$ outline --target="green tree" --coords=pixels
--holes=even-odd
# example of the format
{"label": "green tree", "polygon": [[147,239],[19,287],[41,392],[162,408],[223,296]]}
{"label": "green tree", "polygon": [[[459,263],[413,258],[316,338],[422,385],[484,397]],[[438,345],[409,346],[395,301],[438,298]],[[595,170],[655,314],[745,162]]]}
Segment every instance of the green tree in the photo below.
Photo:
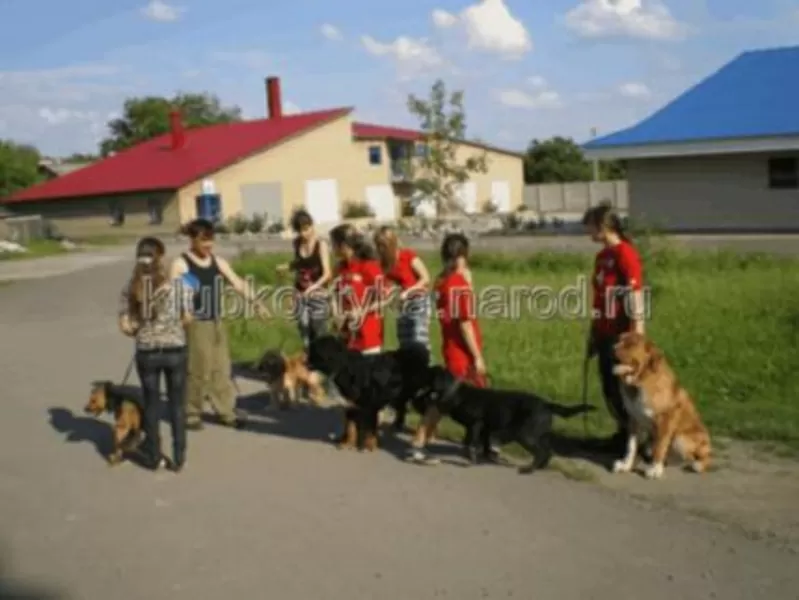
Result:
{"label": "green tree", "polygon": [[175,108],[180,110],[185,127],[196,127],[231,122],[241,120],[241,110],[237,107],[224,107],[217,96],[207,93],[181,93],[170,99],[153,96],[131,98],[125,101],[122,116],[108,123],[109,136],[100,143],[100,153],[104,157],[165,133],[169,132],[169,112]]}
{"label": "green tree", "polygon": [[62,159],[66,163],[87,163],[96,161],[98,158],[95,154],[81,153],[74,153]]}
{"label": "green tree", "polygon": [[425,151],[407,161],[408,174],[415,191],[434,200],[440,213],[463,210],[457,202],[458,186],[468,181],[473,174],[487,172],[488,167],[487,154],[484,150],[475,152],[467,157],[458,157],[458,151],[466,137],[466,118],[464,106],[464,92],[456,91],[448,94],[444,82],[438,79],[432,87],[427,100],[410,95],[407,102],[408,110],[419,119],[426,146]]}
{"label": "green tree", "polygon": [[39,182],[42,178],[38,170],[40,154],[36,148],[28,145],[18,144],[8,140],[0,140],[0,199]]}
{"label": "green tree", "polygon": [[[593,179],[593,164],[586,159],[582,150],[572,139],[558,136],[545,140],[534,139],[528,147],[524,160],[525,182],[529,184],[546,183],[562,183],[584,181],[589,181]],[[623,165],[617,161],[599,161],[600,179],[605,180],[623,179],[626,175]]]}

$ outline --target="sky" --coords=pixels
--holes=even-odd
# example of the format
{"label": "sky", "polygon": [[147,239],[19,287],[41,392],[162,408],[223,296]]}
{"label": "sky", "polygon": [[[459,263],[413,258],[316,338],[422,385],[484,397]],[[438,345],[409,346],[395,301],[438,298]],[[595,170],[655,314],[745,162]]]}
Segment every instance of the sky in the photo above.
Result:
{"label": "sky", "polygon": [[794,0],[421,0],[394,2],[360,0],[267,2],[258,0],[81,0],[76,3],[53,0],[0,0],[0,138],[36,145],[45,155],[65,156],[74,152],[96,152],[109,120],[119,115],[126,97],[208,91],[218,96],[223,104],[240,106],[246,118],[263,118],[266,113],[264,77],[280,76],[286,113],[353,105],[357,120],[411,128],[418,124],[406,109],[408,94],[424,96],[438,77],[452,90],[465,91],[468,137],[514,150],[522,150],[533,140],[560,134],[585,143],[595,130],[599,136],[635,124],[746,50],[799,44],[799,4]]}

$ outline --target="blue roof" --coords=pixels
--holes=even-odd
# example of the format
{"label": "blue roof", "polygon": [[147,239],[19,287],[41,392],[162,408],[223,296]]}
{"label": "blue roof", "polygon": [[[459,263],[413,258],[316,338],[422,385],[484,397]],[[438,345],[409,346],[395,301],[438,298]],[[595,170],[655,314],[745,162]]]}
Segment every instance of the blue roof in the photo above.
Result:
{"label": "blue roof", "polygon": [[745,52],[713,74],[685,92],[670,103],[637,125],[591,141],[582,147],[586,149],[594,149],[651,144],[754,137],[799,135],[799,46]]}

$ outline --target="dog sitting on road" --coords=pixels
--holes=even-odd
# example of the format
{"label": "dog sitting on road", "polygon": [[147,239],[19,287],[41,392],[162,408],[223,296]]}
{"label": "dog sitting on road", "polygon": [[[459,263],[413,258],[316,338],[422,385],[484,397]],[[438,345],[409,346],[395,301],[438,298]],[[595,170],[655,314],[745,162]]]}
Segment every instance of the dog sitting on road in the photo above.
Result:
{"label": "dog sitting on road", "polygon": [[473,464],[478,460],[478,444],[486,458],[494,455],[490,444],[495,440],[503,444],[515,441],[534,457],[530,464],[520,468],[519,473],[528,474],[547,467],[552,457],[551,438],[553,416],[568,418],[593,410],[594,406],[563,406],[550,402],[535,394],[527,392],[477,387],[457,379],[442,366],[434,366],[429,369],[429,388],[414,400],[414,409],[424,415],[430,407],[434,407],[443,415],[447,415],[467,429],[463,444],[467,457]]}
{"label": "dog sitting on road", "polygon": [[631,332],[622,335],[613,350],[619,363],[613,371],[622,381],[622,395],[630,420],[629,426],[630,434],[626,456],[614,463],[613,472],[630,472],[634,467],[639,441],[648,437],[652,438],[652,462],[645,470],[645,477],[652,479],[660,478],[663,474],[665,462],[671,450],[689,463],[695,472],[705,472],[709,466],[711,454],[710,436],[702,421],[690,395],[680,384],[661,351],[642,334]]}
{"label": "dog sitting on road", "polygon": [[340,338],[330,335],[318,338],[309,346],[308,367],[322,373],[336,386],[346,401],[344,433],[338,441],[339,448],[355,448],[374,450],[377,446],[377,435],[379,415],[383,408],[390,407],[399,413],[407,403],[427,382],[427,374],[430,361],[430,352],[423,344],[372,355],[365,355],[353,350],[349,350]]}
{"label": "dog sitting on road", "polygon": [[261,357],[256,366],[256,370],[262,375],[269,386],[272,399],[281,410],[299,402],[301,393],[305,392],[308,398],[316,405],[320,405],[324,402],[325,394],[318,376],[308,369],[306,355],[302,353],[287,356],[276,350],[269,350]]}
{"label": "dog sitting on road", "polygon": [[99,416],[105,412],[114,413],[115,422],[113,428],[113,449],[107,457],[109,465],[116,465],[123,461],[125,452],[130,452],[136,449],[142,438],[142,408],[138,402],[133,399],[110,381],[100,381],[92,384],[89,400],[84,410],[88,415]]}

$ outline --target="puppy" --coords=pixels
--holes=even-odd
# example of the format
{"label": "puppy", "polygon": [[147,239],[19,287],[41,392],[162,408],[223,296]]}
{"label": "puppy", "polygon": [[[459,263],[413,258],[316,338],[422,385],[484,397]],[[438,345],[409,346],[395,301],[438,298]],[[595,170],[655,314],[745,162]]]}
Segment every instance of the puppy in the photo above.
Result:
{"label": "puppy", "polygon": [[92,384],[92,388],[88,402],[84,409],[87,414],[98,416],[105,412],[114,413],[115,421],[113,431],[113,448],[107,459],[110,466],[119,464],[123,459],[125,452],[133,451],[141,440],[142,434],[142,408],[138,403],[123,395],[119,389],[110,381],[100,381]]}
{"label": "puppy", "polygon": [[548,401],[536,394],[518,391],[476,387],[457,379],[442,366],[434,366],[429,369],[429,389],[413,400],[414,408],[423,415],[432,405],[443,415],[447,415],[466,428],[463,446],[471,463],[477,462],[477,444],[481,445],[484,456],[492,456],[491,441],[495,439],[503,444],[515,441],[534,457],[532,462],[518,471],[524,475],[547,467],[552,457],[551,439],[553,416],[568,418],[594,409],[594,406],[562,406]]}
{"label": "puppy", "polygon": [[266,352],[256,365],[256,369],[263,375],[277,404],[280,409],[285,409],[299,401],[301,392],[305,391],[307,395],[315,405],[320,406],[324,403],[325,394],[319,377],[308,369],[306,355],[303,353],[287,356],[276,350],[271,350]]}
{"label": "puppy", "polygon": [[665,462],[670,451],[675,453],[684,461],[689,461],[694,472],[705,472],[710,464],[711,448],[709,432],[704,425],[690,395],[680,384],[661,351],[643,335],[631,332],[622,335],[613,350],[619,363],[614,369],[614,373],[621,378],[623,397],[630,419],[629,428],[630,434],[626,456],[614,463],[613,472],[630,472],[634,466],[639,442],[642,438],[651,437],[653,442],[652,462],[645,470],[646,478],[659,479],[663,474]]}

